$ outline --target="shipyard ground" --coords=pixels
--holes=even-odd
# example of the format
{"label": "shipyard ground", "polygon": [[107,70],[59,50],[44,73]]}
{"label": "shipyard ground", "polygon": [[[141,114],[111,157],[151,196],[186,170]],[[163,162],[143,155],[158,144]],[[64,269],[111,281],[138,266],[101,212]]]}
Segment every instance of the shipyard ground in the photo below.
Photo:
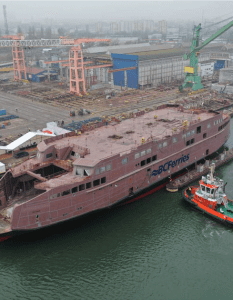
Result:
{"label": "shipyard ground", "polygon": [[[11,120],[10,125],[0,130],[1,140],[8,144],[26,132],[40,130],[46,127],[46,123],[53,121],[64,121],[65,124],[95,117],[117,116],[120,120],[128,117],[128,113],[132,111],[153,110],[159,105],[167,103],[180,104],[188,108],[202,106],[208,109],[220,109],[224,107],[229,108],[233,107],[233,99],[230,95],[220,94],[216,92],[210,91],[211,82],[206,81],[206,89],[197,92],[187,91],[182,93],[178,92],[177,83],[143,90],[121,90],[121,88],[115,89],[116,93],[110,99],[106,99],[105,91],[101,90],[93,91],[88,95],[81,98],[77,96],[68,94],[62,94],[63,90],[57,86],[55,94],[55,88],[58,83],[50,83],[51,91],[43,92],[48,84],[40,85],[36,84],[23,87],[19,84],[12,83],[12,86],[8,85],[0,85],[0,108],[6,109],[7,114],[19,115],[18,119]],[[13,162],[12,155],[7,154],[1,157],[1,161],[8,164]],[[80,108],[88,109],[91,113],[83,116],[77,115]],[[75,111],[75,116],[70,117],[70,111]],[[41,94],[39,92],[41,86]]]}
{"label": "shipyard ground", "polygon": [[[8,90],[8,93],[4,88],[0,93],[0,107],[7,110],[7,114],[17,114],[20,118],[17,120],[12,120],[11,125],[1,130],[1,134],[4,139],[10,136],[14,139],[19,134],[23,134],[27,132],[30,127],[30,131],[45,128],[47,122],[56,121],[62,122],[62,120],[67,124],[73,121],[78,121],[90,118],[93,116],[100,116],[117,115],[131,111],[136,109],[141,110],[168,102],[173,102],[182,96],[177,92],[177,88],[170,88],[166,90],[157,88],[158,89],[137,90],[117,91],[117,94],[110,99],[106,99],[106,97],[103,93],[103,91],[94,91],[88,96],[81,98],[77,96],[67,94],[63,98],[60,94],[60,91],[50,99],[48,97],[44,99],[43,92],[39,98],[39,92],[37,97],[21,96],[14,90]],[[91,113],[90,115],[80,116],[77,114],[80,108],[88,109]],[[75,117],[70,117],[70,111],[75,111]],[[57,99],[59,94],[61,97]]]}
{"label": "shipyard ground", "polygon": [[[110,99],[106,99],[106,89],[91,91],[89,95],[82,97],[71,95],[56,83],[48,83],[38,84],[30,83],[24,86],[19,83],[0,83],[0,107],[7,110],[7,114],[17,114],[20,118],[11,122],[11,125],[2,130],[0,134],[4,138],[12,137],[12,141],[20,134],[28,133],[28,129],[35,130],[45,128],[47,122],[56,121],[63,121],[67,124],[73,121],[78,121],[89,118],[93,116],[101,116],[118,115],[135,110],[144,110],[147,108],[153,108],[164,103],[178,103],[187,105],[189,103],[193,106],[200,105],[204,102],[215,110],[217,102],[213,99],[213,95],[209,96],[209,89],[197,94],[190,95],[188,90],[182,93],[178,93],[178,81],[166,86],[162,86],[153,88],[148,88],[144,90],[122,90],[118,87],[115,88],[115,95]],[[84,108],[90,111],[90,115],[81,116],[77,115],[80,108]],[[69,111],[74,111],[77,116],[70,117]],[[207,82],[205,86],[210,86],[211,82]],[[219,98],[225,98],[225,96]]]}

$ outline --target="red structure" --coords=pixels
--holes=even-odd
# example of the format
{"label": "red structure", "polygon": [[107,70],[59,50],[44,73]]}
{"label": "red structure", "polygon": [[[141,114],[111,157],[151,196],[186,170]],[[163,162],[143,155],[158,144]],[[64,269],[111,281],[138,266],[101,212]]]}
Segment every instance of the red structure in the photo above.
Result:
{"label": "red structure", "polygon": [[17,40],[13,43],[12,50],[13,58],[14,76],[14,80],[18,80],[27,79],[27,74],[26,69],[24,56],[24,52],[22,47]]}
{"label": "red structure", "polygon": [[24,39],[23,36],[13,35],[6,35],[1,38],[12,40],[14,40],[12,46],[13,63],[14,71],[14,80],[18,80],[27,79],[26,65],[25,64],[24,52],[20,42],[20,40]]}
{"label": "red structure", "polygon": [[79,46],[73,47],[71,48],[69,52],[70,72],[70,91],[71,93],[80,94],[86,94],[85,80],[84,69],[83,60],[83,56],[82,52],[81,45],[77,45]]}
{"label": "red structure", "polygon": [[58,47],[62,45],[68,45],[73,46],[70,51],[69,56],[69,62],[67,65],[68,60],[53,61],[49,62],[44,62],[48,64],[53,63],[60,63],[64,62],[63,66],[70,66],[70,92],[80,96],[86,94],[86,86],[85,82],[84,69],[94,69],[98,68],[111,67],[113,64],[93,65],[89,65],[94,63],[91,61],[83,61],[82,43],[97,42],[110,42],[110,39],[90,39],[86,38],[76,39],[68,39],[65,37],[60,37],[60,39],[52,39],[30,40],[24,40],[24,36],[10,35],[3,36],[4,40],[0,40],[0,47],[12,47],[13,58],[14,76],[14,80],[19,80],[26,79],[26,70],[23,47],[52,47],[50,46]]}
{"label": "red structure", "polygon": [[80,39],[69,39],[63,38],[61,37],[63,46],[64,45],[76,45],[70,49],[69,56],[70,78],[70,92],[80,96],[86,94],[86,89],[85,80],[84,69],[88,68],[92,68],[107,67],[111,65],[104,65],[96,66],[84,67],[85,62],[83,60],[83,55],[81,45],[83,43],[107,41],[108,42],[112,40],[106,39],[90,39],[86,38]]}

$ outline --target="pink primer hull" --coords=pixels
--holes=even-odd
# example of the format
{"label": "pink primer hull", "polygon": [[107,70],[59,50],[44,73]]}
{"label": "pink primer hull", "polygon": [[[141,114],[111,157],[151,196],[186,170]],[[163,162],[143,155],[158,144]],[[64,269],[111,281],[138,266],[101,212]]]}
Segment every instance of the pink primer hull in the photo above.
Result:
{"label": "pink primer hull", "polygon": [[[14,208],[12,218],[11,227],[12,231],[29,230],[37,229],[41,228],[84,215],[93,211],[113,206],[129,196],[130,190],[132,187],[134,192],[139,192],[175,173],[180,171],[190,165],[206,156],[206,151],[208,148],[210,154],[216,152],[228,139],[230,131],[230,124],[228,124],[223,131],[215,135],[207,140],[203,140],[199,145],[199,147],[195,144],[189,148],[185,148],[169,155],[165,154],[163,158],[158,161],[153,162],[140,169],[136,172],[125,171],[124,175],[118,180],[113,180],[100,187],[82,191],[72,195],[65,196],[55,199],[49,199],[48,193],[42,194],[33,199],[22,204],[17,204]],[[182,155],[187,157],[188,153],[190,159],[168,169],[168,164],[165,168],[166,170],[154,176],[148,176],[148,169],[155,170],[159,170],[160,166],[165,164],[170,161],[177,161]],[[39,219],[35,219],[35,215],[39,215]],[[53,192],[57,192],[55,188]]]}

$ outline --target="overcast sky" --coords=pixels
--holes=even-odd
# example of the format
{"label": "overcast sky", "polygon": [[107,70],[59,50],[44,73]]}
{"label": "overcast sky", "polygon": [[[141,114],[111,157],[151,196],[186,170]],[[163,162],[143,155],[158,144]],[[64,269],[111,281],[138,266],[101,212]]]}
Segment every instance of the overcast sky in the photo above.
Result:
{"label": "overcast sky", "polygon": [[31,0],[29,1],[0,1],[0,22],[3,23],[3,11],[2,6],[6,4],[8,22],[15,21],[37,21],[41,22],[47,18],[52,18],[58,20],[68,20],[70,19],[79,21],[100,20],[105,21],[130,20],[134,19],[169,20],[183,19],[184,20],[194,20],[197,24],[202,22],[202,18],[207,19],[213,19],[217,21],[218,17],[227,18],[233,15],[233,1],[184,1],[186,2],[178,1],[107,1],[38,1]]}

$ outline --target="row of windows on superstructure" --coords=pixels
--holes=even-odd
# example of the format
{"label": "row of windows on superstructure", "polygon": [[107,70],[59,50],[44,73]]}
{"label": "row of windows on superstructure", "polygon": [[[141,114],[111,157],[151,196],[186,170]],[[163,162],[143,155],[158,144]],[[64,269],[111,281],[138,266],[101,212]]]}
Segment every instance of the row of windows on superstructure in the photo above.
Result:
{"label": "row of windows on superstructure", "polygon": [[[156,161],[157,159],[157,155],[153,155],[155,156],[149,157],[141,161],[140,163],[136,164],[136,166],[140,165],[143,166],[153,161]],[[149,149],[147,149],[137,153],[135,153],[135,159],[137,159],[151,153],[152,151],[150,147]]]}
{"label": "row of windows on superstructure", "polygon": [[135,153],[135,159],[137,159],[147,154],[150,154],[152,150],[151,149],[150,147],[149,149],[141,151],[142,152]]}
{"label": "row of windows on superstructure", "polygon": [[201,185],[201,188],[203,192],[207,192],[209,195],[211,192],[212,196],[214,193],[214,189],[208,188],[210,187],[206,187],[203,185]]}
{"label": "row of windows on superstructure", "polygon": [[195,134],[195,130],[190,130],[192,131],[189,131],[182,135],[183,140],[184,139],[189,137],[190,136]]}
{"label": "row of windows on superstructure", "polygon": [[[188,146],[194,143],[195,142],[195,138],[193,138],[191,139],[186,141],[186,146]],[[203,139],[205,139],[207,137],[207,133],[204,133],[203,135]]]}
{"label": "row of windows on superstructure", "polygon": [[186,141],[186,146],[188,146],[194,143],[195,141],[195,139],[193,138],[191,139]]}
{"label": "row of windows on superstructure", "polygon": [[[194,129],[190,131],[189,131],[182,135],[182,139],[183,137],[184,139],[195,134],[195,130]],[[217,120],[214,121],[214,125],[216,125],[223,121],[222,117],[221,119]],[[198,134],[201,133],[201,126],[198,126],[196,129],[196,133]],[[207,125],[207,129],[211,128],[211,123],[208,123]],[[225,124],[224,128],[226,126]]]}
{"label": "row of windows on superstructure", "polygon": [[105,166],[103,166],[95,170],[95,174],[97,175],[104,172],[109,171],[112,169],[112,164],[108,164]]}
{"label": "row of windows on superstructure", "polygon": [[[50,199],[58,197],[67,195],[71,193],[76,193],[76,192],[91,188],[92,186],[92,182],[89,182],[85,184],[80,184],[80,185],[71,189],[63,191],[62,193],[55,194],[50,196]],[[157,159],[157,155],[155,155],[153,156],[141,161],[140,163],[136,164],[136,166],[140,165],[143,166],[150,163],[150,162],[158,160]],[[93,187],[95,187],[101,184],[106,183],[106,177],[102,177],[101,179],[97,179],[93,181]],[[103,168],[102,171],[103,173],[106,169],[107,170],[111,170],[112,167],[111,164],[110,164],[106,166],[105,170]],[[124,158],[122,161],[122,164],[124,164],[128,162],[128,158]],[[142,151],[142,156],[145,155],[144,152],[150,153],[152,151]],[[100,167],[100,169],[96,169],[98,170],[102,169]],[[146,150],[150,150],[152,149],[148,149]]]}
{"label": "row of windows on superstructure", "polygon": [[229,122],[228,120],[227,122],[222,125],[219,127],[218,126],[218,131],[220,131],[224,128],[226,127]]}
{"label": "row of windows on superstructure", "polygon": [[[153,161],[156,161],[157,159],[157,155],[153,155],[155,156],[149,157],[143,160],[139,163],[136,164],[136,166],[140,165],[143,166]],[[151,153],[151,149],[146,149],[148,150],[144,150],[135,154],[135,159],[137,159],[144,156],[145,155]],[[122,164],[124,164],[128,163],[128,158],[124,158],[123,160],[122,158]]]}
{"label": "row of windows on superstructure", "polygon": [[[188,132],[182,136],[184,138],[189,137],[191,135],[195,134],[195,130],[190,130],[192,131]],[[186,141],[186,146],[188,146],[194,143],[195,141],[195,139],[193,138],[191,139]],[[218,128],[218,131],[222,130],[228,123],[229,121],[227,122]],[[214,126],[215,125],[221,122],[222,120],[223,122],[223,119],[219,119],[214,122]],[[201,133],[201,126],[198,126],[197,129],[197,134]],[[207,137],[207,133],[203,133],[203,139]],[[207,128],[210,128],[211,126],[211,125],[209,122],[207,125]]]}
{"label": "row of windows on superstructure", "polygon": [[136,166],[143,166],[152,162],[152,161],[156,161],[157,159],[157,155],[155,155],[153,156],[148,158],[141,161],[140,163],[136,164]]}
{"label": "row of windows on superstructure", "polygon": [[[151,153],[152,151],[152,149],[150,148],[148,149],[147,149],[137,153],[135,153],[135,159],[137,159],[143,156]],[[164,148],[168,146],[168,141],[164,141],[164,142],[158,144],[158,149]],[[175,143],[179,140],[178,139],[177,137],[173,137],[173,143]]]}
{"label": "row of windows on superstructure", "polygon": [[[182,135],[183,140],[184,139],[188,138],[196,133],[198,134],[201,133],[201,126],[198,126],[195,132],[195,129],[189,131]],[[160,149],[165,147],[169,144],[168,143],[166,140],[165,142],[158,144],[158,148]],[[186,144],[187,146],[194,143],[195,139],[193,138],[189,139],[191,140],[186,141]],[[174,136],[172,141],[174,142],[172,143],[177,143],[178,141],[178,137]],[[206,134],[203,134],[203,138],[207,137],[206,136]],[[208,128],[208,125],[207,126]]]}
{"label": "row of windows on superstructure", "polygon": [[219,123],[223,121],[222,117],[221,119],[217,120],[214,121],[214,125],[216,125],[221,124]]}
{"label": "row of windows on superstructure", "polygon": [[[182,135],[182,139],[186,139],[196,134],[202,133],[201,132],[201,126],[198,126],[196,129],[195,131],[195,129],[188,131]],[[194,143],[195,139],[193,138],[189,139],[191,140],[186,141],[186,145],[188,145]],[[179,142],[178,141],[178,137],[173,137],[173,143]],[[207,125],[207,128],[210,128],[211,126],[211,125],[209,122]],[[204,138],[204,135],[203,136]]]}
{"label": "row of windows on superstructure", "polygon": [[102,178],[94,180],[93,182],[89,182],[85,184],[81,184],[78,186],[71,188],[73,189],[68,189],[60,193],[54,194],[50,196],[50,199],[56,198],[58,197],[67,195],[72,193],[73,194],[77,193],[79,191],[83,191],[83,190],[91,188],[92,186],[95,187],[101,184],[107,183],[106,182],[106,177],[102,177]]}
{"label": "row of windows on superstructure", "polygon": [[[223,118],[219,119],[214,121],[214,125],[220,124],[223,120]],[[208,123],[207,125],[207,129],[211,128],[211,123]]]}

